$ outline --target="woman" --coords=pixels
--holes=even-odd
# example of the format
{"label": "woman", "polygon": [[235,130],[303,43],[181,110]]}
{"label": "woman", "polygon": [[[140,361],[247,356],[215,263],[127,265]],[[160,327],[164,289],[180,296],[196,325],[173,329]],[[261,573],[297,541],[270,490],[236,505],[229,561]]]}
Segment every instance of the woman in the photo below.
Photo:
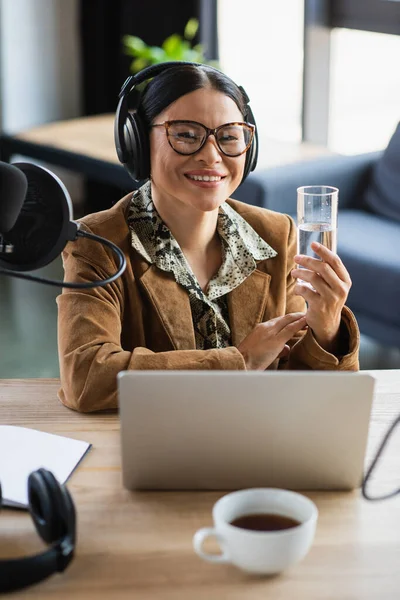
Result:
{"label": "woman", "polygon": [[[244,204],[229,198],[254,164],[254,125],[246,121],[249,109],[245,92],[222,73],[210,67],[175,63],[161,68],[147,85],[138,103],[137,122],[127,115],[123,127],[117,123],[117,147],[120,157],[137,177],[136,162],[148,162],[149,179],[136,193],[127,195],[111,209],[82,218],[82,227],[115,243],[124,251],[128,268],[118,280],[103,288],[75,291],[65,289],[58,298],[59,316],[59,353],[62,388],[58,397],[69,407],[86,412],[117,407],[116,378],[119,371],[129,369],[328,369],[357,370],[359,337],[357,324],[350,310],[344,306],[351,284],[349,275],[338,256],[324,247],[313,247],[322,260],[296,256],[296,227],[289,216]],[[66,247],[63,256],[66,280],[90,281],[116,272],[115,258],[109,251],[82,238]],[[301,279],[312,284],[313,288],[297,283],[299,271],[295,264],[302,266]]]}

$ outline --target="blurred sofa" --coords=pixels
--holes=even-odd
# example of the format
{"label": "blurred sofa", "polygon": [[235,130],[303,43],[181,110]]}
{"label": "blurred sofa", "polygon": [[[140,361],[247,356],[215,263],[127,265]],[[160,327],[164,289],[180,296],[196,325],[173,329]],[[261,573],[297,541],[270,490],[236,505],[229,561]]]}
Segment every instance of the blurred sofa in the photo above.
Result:
{"label": "blurred sofa", "polygon": [[349,272],[353,283],[347,303],[355,314],[362,333],[388,346],[400,348],[400,122],[386,151],[347,156],[331,156],[253,172],[234,194],[233,198],[255,205],[292,215],[296,219],[297,187],[304,185],[331,185],[339,188],[338,238],[338,253]]}

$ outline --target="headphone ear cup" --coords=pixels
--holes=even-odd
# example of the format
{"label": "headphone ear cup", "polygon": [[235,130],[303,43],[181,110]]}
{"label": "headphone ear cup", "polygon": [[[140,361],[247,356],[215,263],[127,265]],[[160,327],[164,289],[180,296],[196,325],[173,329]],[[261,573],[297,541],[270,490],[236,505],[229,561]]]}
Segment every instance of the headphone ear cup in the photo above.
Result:
{"label": "headphone ear cup", "polygon": [[137,181],[148,179],[150,176],[150,161],[149,134],[141,116],[136,111],[133,113],[128,113],[124,130],[125,142],[128,155],[128,161],[125,166],[133,178]]}
{"label": "headphone ear cup", "polygon": [[42,468],[29,474],[28,483],[28,490],[29,510],[37,531],[40,536],[46,543],[51,544],[69,535],[74,542],[75,539],[76,517],[74,504],[68,490],[65,486],[61,486],[53,474],[47,470]]}
{"label": "headphone ear cup", "polygon": [[257,129],[253,138],[252,143],[246,154],[246,158],[244,170],[242,179],[241,184],[246,179],[250,172],[254,170],[257,164],[258,152],[258,146]]}
{"label": "headphone ear cup", "polygon": [[249,172],[250,172],[254,171],[257,165],[259,148],[258,132],[257,128],[256,128],[254,137],[251,148],[252,152],[251,159],[250,158]]}
{"label": "headphone ear cup", "polygon": [[244,96],[246,103],[246,113],[247,111],[246,120],[255,126],[255,130],[253,138],[252,143],[246,154],[246,158],[244,170],[242,179],[241,184],[251,172],[256,168],[258,157],[258,133],[253,113],[249,104],[248,105],[249,99],[244,89],[240,86],[239,86]]}

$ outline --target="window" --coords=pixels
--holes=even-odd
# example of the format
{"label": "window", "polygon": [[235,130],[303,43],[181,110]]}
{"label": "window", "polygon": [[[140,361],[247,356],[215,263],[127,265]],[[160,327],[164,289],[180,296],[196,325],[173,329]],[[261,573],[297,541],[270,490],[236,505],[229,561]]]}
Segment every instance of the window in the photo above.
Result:
{"label": "window", "polygon": [[[311,49],[312,60],[308,60],[311,85],[306,90],[308,128],[305,138],[316,144],[327,143],[331,150],[345,154],[372,151],[386,146],[400,118],[400,41],[400,0],[305,0],[309,9],[322,16],[322,21],[313,23],[315,35]],[[261,156],[268,154],[272,139],[274,151],[279,151],[279,144],[298,142],[302,139],[301,121],[302,116],[303,76],[304,0],[283,0],[279,3],[272,0],[218,0],[218,28],[220,64],[224,72],[245,88],[249,96],[259,131]],[[327,72],[330,84],[329,89],[323,76]],[[267,157],[266,163],[273,162]]]}
{"label": "window", "polygon": [[376,150],[386,146],[400,118],[400,45],[400,36],[345,29],[333,29],[331,36],[330,110],[328,144],[331,149],[340,153],[349,154]]}
{"label": "window", "polygon": [[250,98],[252,108],[257,123],[261,148],[268,148],[268,139],[272,138],[283,141],[296,142],[301,140],[302,75],[303,64],[303,15],[304,5],[302,0],[284,0],[279,3],[272,0],[218,0],[218,27],[220,64],[223,71],[246,90]]}

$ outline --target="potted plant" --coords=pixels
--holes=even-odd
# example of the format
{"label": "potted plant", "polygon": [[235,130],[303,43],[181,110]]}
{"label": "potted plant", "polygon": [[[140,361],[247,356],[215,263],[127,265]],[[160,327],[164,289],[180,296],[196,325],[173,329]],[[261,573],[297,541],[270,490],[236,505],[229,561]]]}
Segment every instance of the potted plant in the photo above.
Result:
{"label": "potted plant", "polygon": [[186,23],[183,36],[176,33],[171,35],[165,39],[161,46],[149,46],[139,37],[131,35],[125,35],[122,39],[125,54],[133,57],[130,67],[131,72],[134,74],[151,65],[169,61],[184,61],[208,64],[218,68],[217,61],[208,60],[204,55],[204,49],[202,43],[194,44],[193,42],[198,30],[199,24],[198,19],[192,18]]}

